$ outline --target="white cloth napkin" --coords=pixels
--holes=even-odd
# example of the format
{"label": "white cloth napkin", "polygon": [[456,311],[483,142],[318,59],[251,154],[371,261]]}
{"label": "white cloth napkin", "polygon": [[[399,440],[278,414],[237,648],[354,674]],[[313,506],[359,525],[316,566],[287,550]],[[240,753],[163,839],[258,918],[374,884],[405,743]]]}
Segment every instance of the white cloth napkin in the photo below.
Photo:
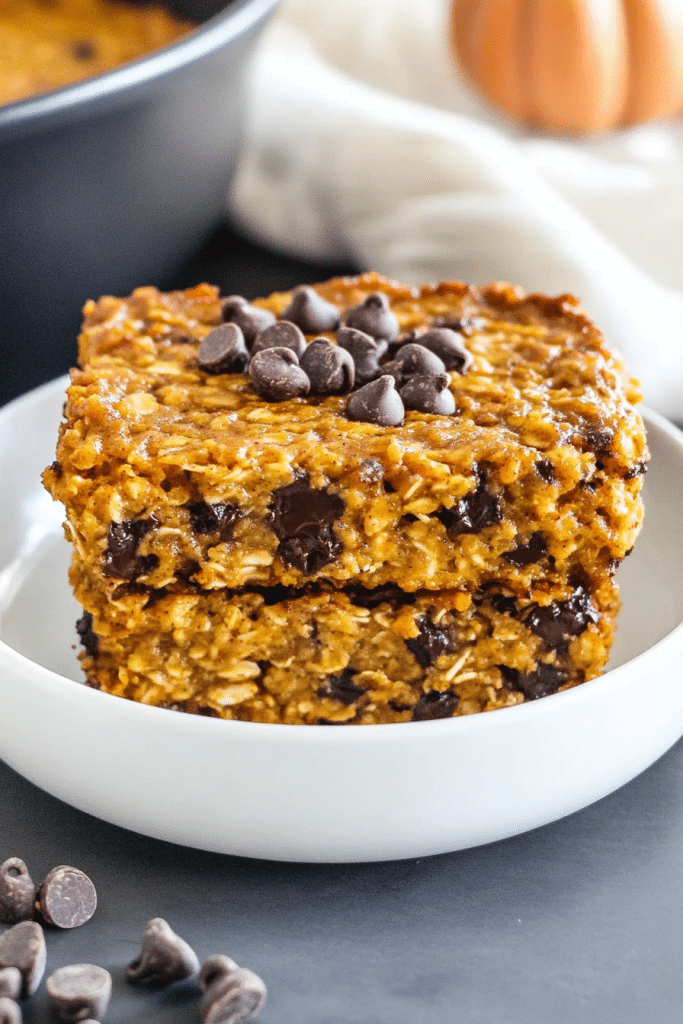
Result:
{"label": "white cloth napkin", "polygon": [[673,119],[580,141],[524,131],[493,112],[460,79],[448,51],[445,0],[284,0],[260,45],[252,71],[245,152],[229,198],[230,212],[243,230],[267,246],[321,262],[351,260],[407,283],[456,278],[482,284],[505,279],[531,290],[575,294],[642,384],[647,402],[667,416],[683,421],[683,123]]}

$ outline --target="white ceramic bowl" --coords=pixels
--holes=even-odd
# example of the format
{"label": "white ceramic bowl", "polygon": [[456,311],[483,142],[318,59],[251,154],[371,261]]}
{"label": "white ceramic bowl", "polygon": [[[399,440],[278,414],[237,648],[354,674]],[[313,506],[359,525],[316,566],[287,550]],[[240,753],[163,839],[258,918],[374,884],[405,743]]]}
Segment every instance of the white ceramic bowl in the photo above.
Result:
{"label": "white ceramic bowl", "polygon": [[219,721],[143,706],[86,688],[79,680],[74,628],[79,612],[65,581],[69,552],[60,530],[61,511],[42,490],[38,474],[52,460],[65,383],[60,379],[28,395],[0,411],[0,755],[22,775],[55,796],[100,818],[151,836],[204,849],[246,856],[298,861],[360,861],[420,856],[460,849],[517,834],[580,809],[619,787],[652,763],[683,734],[683,538],[679,511],[683,503],[683,435],[659,416],[646,415],[653,462],[646,483],[646,521],[635,551],[619,570],[624,604],[610,671],[597,680],[542,700],[485,714],[431,722],[332,729]]}

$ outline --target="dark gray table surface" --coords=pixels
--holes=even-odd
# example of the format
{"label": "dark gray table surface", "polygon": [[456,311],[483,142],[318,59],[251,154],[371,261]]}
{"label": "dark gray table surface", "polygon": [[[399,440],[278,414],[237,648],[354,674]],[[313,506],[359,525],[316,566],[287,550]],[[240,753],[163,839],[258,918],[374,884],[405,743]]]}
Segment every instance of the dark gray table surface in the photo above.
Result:
{"label": "dark gray table surface", "polygon": [[[683,741],[679,743],[644,774],[593,806],[539,830],[482,848],[408,861],[349,865],[298,865],[252,861],[178,847],[130,833],[73,809],[37,789],[0,762],[0,859],[21,856],[37,881],[55,864],[69,863],[86,871],[98,887],[99,907],[91,922],[71,932],[47,931],[48,971],[69,963],[88,962],[108,967],[115,982],[106,1024],[200,1022],[197,985],[186,981],[160,993],[130,986],[124,979],[125,965],[137,955],[143,928],[149,917],[163,916],[195,949],[201,960],[220,951],[263,976],[270,993],[260,1024],[557,1024],[681,1024],[683,1009]],[[249,296],[328,276],[328,270],[275,257],[241,241],[224,228],[177,279],[178,287],[204,278]],[[23,1007],[26,1024],[53,1020],[43,986]],[[40,382],[29,374],[20,379],[24,391]]]}

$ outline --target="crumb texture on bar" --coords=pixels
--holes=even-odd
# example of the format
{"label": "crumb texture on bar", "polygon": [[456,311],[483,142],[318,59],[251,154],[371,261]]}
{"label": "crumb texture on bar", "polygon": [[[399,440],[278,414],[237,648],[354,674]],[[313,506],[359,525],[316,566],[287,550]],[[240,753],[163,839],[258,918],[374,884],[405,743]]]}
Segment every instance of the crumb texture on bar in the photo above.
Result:
{"label": "crumb texture on bar", "polygon": [[[260,345],[231,327],[200,355],[200,345],[239,305],[208,284],[168,295],[150,287],[88,303],[53,464],[44,472],[45,485],[66,508],[65,533],[73,545],[72,584],[85,613],[79,623],[83,666],[90,684],[134,700],[223,718],[288,723],[397,722],[456,716],[536,699],[595,677],[607,662],[618,606],[615,571],[633,546],[643,518],[641,491],[648,455],[637,386],[573,297],[530,295],[505,283],[479,288],[456,282],[407,287],[370,273],[314,286],[315,316],[329,318],[329,329],[303,331],[301,365],[314,338],[341,344],[346,317],[379,293],[397,333],[380,347],[378,374],[399,376],[397,353],[436,327],[455,331],[465,357],[460,367],[413,380],[417,394],[449,392],[444,415],[407,407],[397,426],[356,419],[347,393],[270,398],[258,393],[260,378],[246,370]],[[281,316],[298,302],[296,290],[254,301],[250,314],[298,341]],[[221,372],[222,343],[244,361],[244,372]],[[286,370],[300,363],[285,351]]]}

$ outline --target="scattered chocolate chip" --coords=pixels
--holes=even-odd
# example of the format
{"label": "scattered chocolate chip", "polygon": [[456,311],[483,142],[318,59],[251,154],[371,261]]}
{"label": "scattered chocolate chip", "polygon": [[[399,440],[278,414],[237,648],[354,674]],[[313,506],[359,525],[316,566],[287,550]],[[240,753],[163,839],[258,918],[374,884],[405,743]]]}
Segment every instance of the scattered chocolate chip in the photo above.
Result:
{"label": "scattered chocolate chip", "polygon": [[534,531],[526,542],[519,542],[514,549],[503,553],[504,558],[513,565],[517,567],[522,567],[539,562],[547,552],[547,544],[543,533],[539,531]]}
{"label": "scattered chocolate chip", "polygon": [[258,334],[275,322],[276,318],[272,312],[250,304],[241,296],[230,296],[223,301],[222,308],[222,321],[234,323],[242,330],[247,345],[251,345]]}
{"label": "scattered chocolate chip", "polygon": [[63,468],[61,464],[58,460],[54,460],[50,467],[55,476],[58,480],[62,478],[63,472]]}
{"label": "scattered chocolate chip", "polygon": [[442,360],[436,355],[418,343],[407,343],[398,349],[393,361],[384,365],[381,370],[385,373],[390,373],[394,378],[399,388],[414,374],[426,375],[433,374],[443,374],[445,366]]}
{"label": "scattered chocolate chip", "polygon": [[242,517],[242,513],[238,506],[229,504],[217,503],[208,503],[203,501],[187,504],[193,532],[202,535],[218,534],[220,541],[225,543],[232,540],[235,525]]}
{"label": "scattered chocolate chip", "polygon": [[414,339],[422,346],[428,349],[442,360],[446,370],[464,374],[470,368],[473,358],[465,346],[462,334],[446,327],[433,327]]}
{"label": "scattered chocolate chip", "polygon": [[426,668],[434,664],[441,655],[448,652],[451,648],[451,638],[448,632],[432,622],[427,616],[421,616],[416,622],[420,631],[417,637],[405,639],[404,642],[413,655],[420,666]]}
{"label": "scattered chocolate chip", "polygon": [[193,559],[185,559],[176,569],[175,574],[177,578],[187,583],[192,582],[192,578],[196,573],[200,571],[201,567],[200,563]]}
{"label": "scattered chocolate chip", "polygon": [[515,618],[517,612],[517,606],[514,597],[499,592],[495,592],[488,595],[488,599],[495,611],[499,614],[507,614]]}
{"label": "scattered chocolate chip", "polygon": [[355,365],[350,353],[338,345],[333,345],[327,338],[316,338],[309,343],[300,361],[301,367],[311,380],[311,393],[320,395],[331,394],[345,394],[352,390],[355,380]]}
{"label": "scattered chocolate chip", "polygon": [[200,983],[203,993],[200,1005],[200,1011],[205,1024],[243,1024],[255,1018],[264,1006],[267,994],[266,987],[261,978],[252,971],[234,965],[233,969],[224,971],[223,976],[217,976],[211,983],[202,985],[200,975]]}
{"label": "scattered chocolate chip", "polygon": [[193,975],[199,971],[199,961],[191,947],[171,929],[167,922],[161,918],[154,918],[147,922],[143,933],[141,952],[139,956],[129,964],[126,970],[126,977],[131,983],[144,982],[153,987],[160,988]]}
{"label": "scattered chocolate chip", "polygon": [[73,40],[70,44],[70,48],[72,56],[76,61],[83,62],[92,61],[95,57],[97,52],[96,47],[93,41],[88,39],[81,39],[79,40]]}
{"label": "scattered chocolate chip", "polygon": [[448,416],[453,414],[457,408],[453,394],[449,391],[450,379],[447,373],[440,373],[431,375],[417,374],[409,378],[401,388],[399,393],[406,409],[435,415]]}
{"label": "scattered chocolate chip", "polygon": [[450,509],[442,508],[435,516],[444,524],[450,536],[457,536],[463,534],[477,534],[486,528],[499,522],[502,514],[498,499],[487,490],[487,482],[485,474],[479,470],[477,478],[477,487],[462,498]]}
{"label": "scattered chocolate chip", "polygon": [[22,997],[30,996],[37,990],[45,970],[47,953],[43,930],[39,924],[33,921],[23,921],[10,928],[0,936],[0,968],[15,967],[20,971],[22,978]]}
{"label": "scattered chocolate chip", "polygon": [[198,981],[200,990],[205,993],[218,982],[222,981],[236,970],[238,969],[238,964],[230,958],[222,954],[215,954],[208,958],[201,967],[199,974]]}
{"label": "scattered chocolate chip", "polygon": [[243,373],[247,368],[249,361],[249,355],[241,328],[235,322],[228,322],[215,327],[200,343],[198,353],[198,364],[201,369],[210,374]]}
{"label": "scattered chocolate chip", "polygon": [[340,322],[340,316],[337,307],[325,300],[310,286],[301,285],[294,289],[290,303],[282,313],[282,319],[292,321],[306,334],[314,334],[336,330]]}
{"label": "scattered chocolate chip", "polygon": [[99,640],[93,629],[93,617],[90,612],[84,611],[81,617],[76,621],[75,628],[86,654],[92,658],[97,658],[99,651]]}
{"label": "scattered chocolate chip", "polygon": [[648,467],[648,463],[644,461],[641,461],[634,464],[624,475],[623,480],[629,480],[646,474]]}
{"label": "scattered chocolate chip", "polygon": [[348,594],[349,598],[354,605],[368,609],[373,609],[384,603],[389,604],[394,609],[404,605],[415,603],[416,597],[415,593],[403,591],[396,583],[386,583],[373,588],[368,588],[358,585],[352,585],[344,588],[344,592]]}
{"label": "scattered chocolate chip", "polygon": [[0,919],[3,923],[12,924],[33,919],[35,910],[36,887],[31,878],[26,865],[20,858],[13,857],[5,861],[0,867]]}
{"label": "scattered chocolate chip", "polygon": [[0,1024],[22,1024],[22,1012],[17,1002],[11,997],[0,995]]}
{"label": "scattered chocolate chip", "polygon": [[597,624],[599,616],[587,592],[582,587],[578,587],[567,601],[553,601],[547,606],[540,606],[534,603],[527,608],[524,614],[524,622],[532,632],[539,636],[547,650],[563,650],[570,640],[584,632],[590,623]]}
{"label": "scattered chocolate chip", "polygon": [[547,459],[542,459],[535,462],[535,468],[537,473],[545,482],[549,483],[553,481],[555,477],[555,473],[553,463]]}
{"label": "scattered chocolate chip", "polygon": [[387,346],[385,341],[376,339],[362,331],[347,327],[343,327],[338,330],[336,337],[338,346],[349,352],[354,362],[355,368],[355,384],[360,386],[378,378],[383,373],[378,362],[386,352]]}
{"label": "scattered chocolate chip", "polygon": [[365,689],[354,682],[356,672],[348,667],[338,675],[328,676],[324,683],[318,690],[318,696],[338,701],[346,706],[350,706],[366,693]]}
{"label": "scattered chocolate chip", "polygon": [[557,667],[544,663],[539,663],[534,671],[523,673],[516,669],[505,666],[498,666],[506,686],[509,689],[523,693],[525,699],[531,701],[557,692],[568,680],[568,674]]}
{"label": "scattered chocolate chip", "polygon": [[337,495],[311,487],[307,477],[301,477],[290,484],[275,490],[272,495],[267,521],[279,540],[278,552],[284,563],[308,575],[313,574],[335,559],[342,549],[342,543],[334,536],[333,525],[344,513],[344,501]]}
{"label": "scattered chocolate chip", "polygon": [[150,531],[158,527],[159,523],[156,515],[152,514],[147,518],[125,520],[119,523],[111,522],[108,529],[107,544],[104,554],[102,572],[105,577],[122,579],[127,582],[133,582],[140,576],[151,572],[159,562],[157,556],[152,554],[143,556],[138,555],[137,551],[139,543]]}
{"label": "scattered chocolate chip", "polygon": [[345,722],[333,721],[323,718],[318,718],[314,724],[328,726],[338,726],[347,723]]}
{"label": "scattered chocolate chip", "polygon": [[388,705],[392,710],[398,713],[404,712],[410,709],[410,705],[406,705],[394,700],[389,700]]}
{"label": "scattered chocolate chip", "polygon": [[0,968],[0,997],[5,997],[14,1000],[18,1000],[21,995],[23,984],[22,974],[17,967],[12,966]]}
{"label": "scattered chocolate chip", "polygon": [[262,350],[255,355],[249,366],[249,375],[254,389],[260,396],[270,400],[281,401],[307,395],[310,389],[310,379],[299,366],[296,354],[288,348],[281,347]]}
{"label": "scattered chocolate chip", "polygon": [[415,722],[451,718],[456,710],[459,699],[459,695],[449,692],[431,691],[422,695],[414,708],[411,720]]}
{"label": "scattered chocolate chip", "polygon": [[602,453],[609,453],[614,436],[613,432],[610,428],[593,426],[588,426],[583,431],[583,437],[586,444],[590,450]]}
{"label": "scattered chocolate chip", "polygon": [[400,426],[404,421],[405,409],[402,401],[395,387],[394,377],[384,374],[376,380],[370,382],[351,394],[347,402],[346,411],[347,417],[352,420],[366,422],[385,427]]}
{"label": "scattered chocolate chip", "polygon": [[306,350],[306,339],[300,328],[295,324],[286,320],[279,320],[267,327],[257,335],[251,349],[251,358],[259,352],[271,348],[287,348],[294,352],[299,360]]}
{"label": "scattered chocolate chip", "polygon": [[364,332],[377,339],[383,339],[388,342],[392,340],[399,335],[400,329],[398,321],[395,315],[391,310],[388,296],[382,292],[376,291],[371,293],[359,304],[350,308],[347,312],[344,319],[345,325]]}
{"label": "scattered chocolate chip", "polygon": [[66,929],[77,927],[87,922],[94,914],[97,904],[97,897],[95,888],[89,877],[79,869],[66,865],[60,865],[53,868],[42,881],[39,888],[38,901],[41,914],[47,922],[59,928]]}
{"label": "scattered chocolate chip", "polygon": [[91,964],[72,964],[58,969],[51,973],[46,980],[46,992],[60,1018],[70,1024],[94,1018],[99,1019],[105,1015],[110,1000],[112,985],[111,975],[104,968]]}

